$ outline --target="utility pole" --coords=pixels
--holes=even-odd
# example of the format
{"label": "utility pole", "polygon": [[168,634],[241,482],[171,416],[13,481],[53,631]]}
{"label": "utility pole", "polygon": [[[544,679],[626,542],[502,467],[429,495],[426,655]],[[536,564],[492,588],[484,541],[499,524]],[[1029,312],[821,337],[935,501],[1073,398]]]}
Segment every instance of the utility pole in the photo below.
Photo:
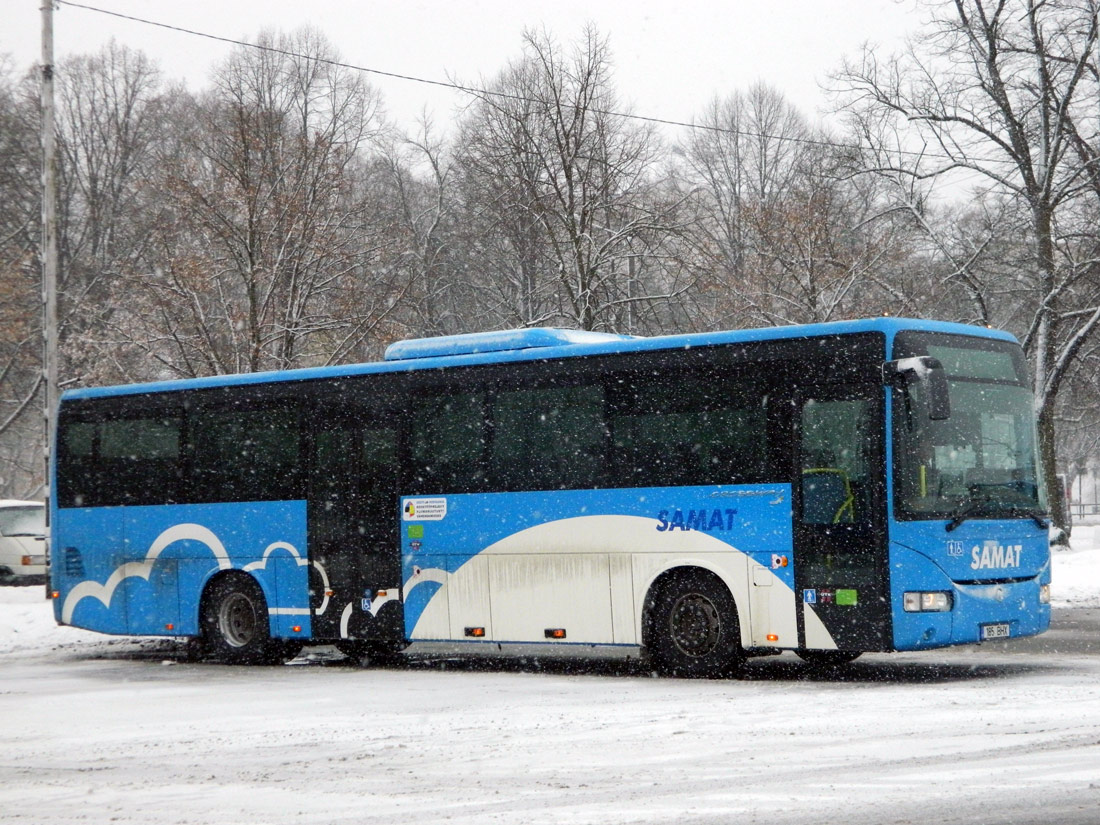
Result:
{"label": "utility pole", "polygon": [[41,102],[42,196],[42,277],[44,358],[43,375],[45,386],[44,426],[45,494],[48,505],[52,495],[49,471],[55,418],[58,407],[58,322],[57,299],[58,258],[57,217],[57,170],[54,117],[53,0],[41,0],[42,28]]}

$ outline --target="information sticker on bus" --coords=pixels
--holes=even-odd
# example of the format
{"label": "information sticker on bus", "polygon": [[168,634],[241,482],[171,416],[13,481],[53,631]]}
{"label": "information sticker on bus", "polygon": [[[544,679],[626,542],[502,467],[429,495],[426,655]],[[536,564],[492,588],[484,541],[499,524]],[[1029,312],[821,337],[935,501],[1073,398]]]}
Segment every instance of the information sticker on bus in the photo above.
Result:
{"label": "information sticker on bus", "polygon": [[1010,638],[1010,625],[1007,623],[999,623],[997,624],[989,624],[981,626],[981,640],[986,640]]}
{"label": "information sticker on bus", "polygon": [[447,516],[447,499],[442,497],[437,498],[409,498],[404,500],[403,511],[403,521],[441,521]]}

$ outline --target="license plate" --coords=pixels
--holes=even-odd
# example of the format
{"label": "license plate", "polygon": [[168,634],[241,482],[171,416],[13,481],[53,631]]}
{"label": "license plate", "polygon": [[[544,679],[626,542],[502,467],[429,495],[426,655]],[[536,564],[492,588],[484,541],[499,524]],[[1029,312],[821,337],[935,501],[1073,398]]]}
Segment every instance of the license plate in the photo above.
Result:
{"label": "license plate", "polygon": [[1010,638],[1010,625],[1006,623],[983,625],[981,628],[981,639],[986,640],[1006,638]]}

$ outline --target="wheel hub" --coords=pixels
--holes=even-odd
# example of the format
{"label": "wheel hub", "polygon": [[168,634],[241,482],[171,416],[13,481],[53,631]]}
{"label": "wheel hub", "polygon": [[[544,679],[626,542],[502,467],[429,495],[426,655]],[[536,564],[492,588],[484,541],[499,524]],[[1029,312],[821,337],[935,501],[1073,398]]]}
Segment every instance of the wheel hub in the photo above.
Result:
{"label": "wheel hub", "polygon": [[218,613],[218,622],[219,630],[226,643],[233,647],[244,647],[254,640],[256,632],[256,616],[253,603],[242,593],[233,593],[221,602]]}
{"label": "wheel hub", "polygon": [[670,614],[670,635],[677,648],[684,654],[697,657],[706,655],[713,650],[718,643],[721,631],[721,624],[717,609],[711,601],[701,594],[693,593],[682,596],[675,604]]}

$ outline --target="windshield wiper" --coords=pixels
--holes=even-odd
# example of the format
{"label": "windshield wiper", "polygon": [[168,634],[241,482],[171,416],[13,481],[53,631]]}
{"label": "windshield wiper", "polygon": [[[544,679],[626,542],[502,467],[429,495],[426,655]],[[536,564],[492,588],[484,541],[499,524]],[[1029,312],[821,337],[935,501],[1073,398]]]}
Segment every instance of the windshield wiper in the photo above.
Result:
{"label": "windshield wiper", "polygon": [[983,497],[978,497],[968,496],[954,512],[951,519],[946,526],[946,531],[951,532],[961,525],[964,521],[971,517],[981,506],[989,504],[991,499],[987,496]]}
{"label": "windshield wiper", "polygon": [[[950,532],[956,529],[965,521],[975,515],[978,510],[985,506],[993,504],[994,500],[989,496],[978,497],[968,496],[953,513],[951,519],[946,526],[946,531]],[[1045,514],[1035,509],[1016,506],[1008,506],[1005,511],[1007,516],[1016,517],[1029,517],[1042,529],[1048,529],[1050,525],[1049,521],[1044,518]]]}
{"label": "windshield wiper", "polygon": [[1042,529],[1049,529],[1050,525],[1050,520],[1046,518],[1047,514],[1036,509],[1017,507],[1009,507],[1009,514],[1020,517],[1025,516],[1030,518]]}

